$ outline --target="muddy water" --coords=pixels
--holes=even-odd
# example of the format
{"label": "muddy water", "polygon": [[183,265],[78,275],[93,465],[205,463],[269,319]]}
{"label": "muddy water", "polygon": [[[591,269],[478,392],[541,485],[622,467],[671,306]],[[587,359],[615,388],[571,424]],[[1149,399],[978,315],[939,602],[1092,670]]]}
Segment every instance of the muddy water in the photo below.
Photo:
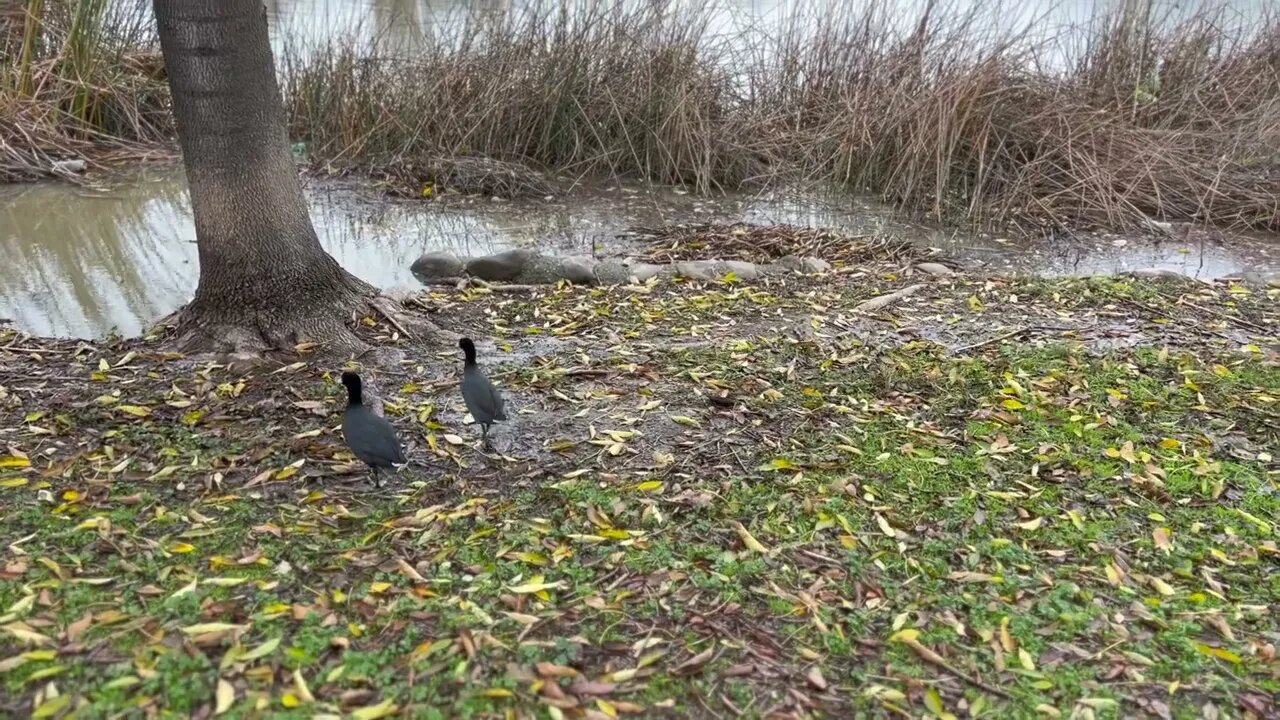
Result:
{"label": "muddy water", "polygon": [[[1280,270],[1280,243],[1237,236],[1218,242],[1166,242],[1155,245],[1135,239],[1104,238],[1090,242],[1013,242],[998,238],[951,233],[897,221],[882,207],[870,201],[823,201],[814,197],[740,196],[706,200],[676,191],[601,188],[560,199],[521,204],[484,199],[427,203],[389,201],[363,184],[313,180],[306,188],[313,221],[323,246],[348,270],[382,288],[418,286],[407,266],[425,250],[447,249],[467,258],[515,246],[535,246],[550,252],[616,256],[637,250],[621,233],[628,226],[711,220],[730,220],[834,227],[857,233],[891,232],[959,258],[969,266],[1057,275],[1112,273],[1141,268],[1162,268],[1194,277],[1268,277]],[[8,263],[0,278],[0,316],[37,335],[99,337],[114,331],[126,336],[140,333],[148,323],[177,308],[190,297],[198,276],[194,229],[181,170],[166,168],[97,192],[57,183],[0,187],[0,254]]]}

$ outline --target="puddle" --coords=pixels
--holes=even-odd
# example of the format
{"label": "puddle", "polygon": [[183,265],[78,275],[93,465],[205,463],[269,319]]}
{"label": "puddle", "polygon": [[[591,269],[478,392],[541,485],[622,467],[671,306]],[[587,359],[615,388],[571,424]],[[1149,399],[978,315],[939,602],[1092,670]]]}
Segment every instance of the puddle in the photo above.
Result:
{"label": "puddle", "polygon": [[[654,226],[672,222],[741,221],[831,227],[854,233],[888,232],[939,250],[973,268],[1061,276],[1112,273],[1141,268],[1162,268],[1198,278],[1240,276],[1256,279],[1274,276],[1280,267],[1280,242],[1242,236],[1192,243],[1105,239],[1094,242],[1019,243],[956,233],[898,221],[883,206],[868,200],[775,194],[708,199],[666,189],[611,188],[545,201],[515,203],[476,199],[451,199],[439,202],[389,201],[362,182],[312,181],[306,189],[313,222],[322,245],[347,269],[374,285],[388,289],[420,286],[407,268],[423,251],[448,250],[466,258],[518,246],[535,246],[547,252],[618,257],[639,249],[618,234],[634,225]],[[0,249],[10,266],[0,276],[0,316],[23,330],[40,336],[101,337],[113,331],[129,337],[188,300],[198,278],[195,235],[181,169],[168,167],[100,193],[54,182],[0,187]]]}

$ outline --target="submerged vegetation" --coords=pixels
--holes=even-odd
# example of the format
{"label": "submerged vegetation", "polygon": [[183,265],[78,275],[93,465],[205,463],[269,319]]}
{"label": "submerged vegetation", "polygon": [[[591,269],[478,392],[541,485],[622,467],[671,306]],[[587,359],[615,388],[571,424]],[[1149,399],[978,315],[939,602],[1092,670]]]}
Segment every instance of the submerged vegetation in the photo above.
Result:
{"label": "submerged vegetation", "polygon": [[[962,12],[933,5],[906,20],[899,5],[886,0],[867,4],[804,4],[777,25],[724,32],[714,7],[683,8],[666,3],[585,4],[569,12],[551,2],[499,14],[474,13],[461,23],[434,29],[412,53],[382,53],[375,44],[335,41],[279,57],[283,88],[295,138],[305,143],[312,161],[334,171],[361,170],[408,179],[421,191],[420,173],[395,169],[430,167],[441,158],[476,157],[521,164],[569,177],[614,176],[688,185],[703,191],[778,181],[833,184],[884,196],[905,209],[946,219],[1132,224],[1151,217],[1273,229],[1280,226],[1280,16],[1242,17],[1222,9],[1166,18],[1157,2],[1132,2],[1079,28],[1003,28],[999,2],[975,2]],[[12,178],[45,171],[58,155],[100,156],[88,149],[139,148],[168,136],[164,81],[144,12],[108,12],[102,0],[29,0],[43,20],[29,21],[6,53],[0,129],[5,141],[4,176]]]}

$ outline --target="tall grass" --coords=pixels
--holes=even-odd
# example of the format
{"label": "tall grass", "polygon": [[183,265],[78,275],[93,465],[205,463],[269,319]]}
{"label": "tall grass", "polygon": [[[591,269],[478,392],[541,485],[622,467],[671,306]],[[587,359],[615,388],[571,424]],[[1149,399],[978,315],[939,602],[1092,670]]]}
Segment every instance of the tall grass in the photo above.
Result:
{"label": "tall grass", "polygon": [[728,38],[713,31],[715,8],[661,3],[587,4],[571,14],[543,4],[496,19],[475,17],[449,35],[438,35],[413,57],[381,57],[367,45],[340,43],[284,58],[283,75],[295,133],[309,142],[312,153],[337,166],[367,167],[437,154],[473,154],[515,160],[585,177],[602,174],[688,184],[704,191],[772,181],[833,183],[879,194],[907,209],[942,218],[1067,222],[1083,218],[1113,226],[1142,222],[1146,216],[1268,228],[1280,228],[1280,17],[1242,18],[1212,7],[1180,18],[1163,17],[1152,0],[1132,2],[1069,33],[1073,46],[1033,25],[1004,31],[999,0],[983,0],[959,10],[928,1],[904,22],[901,3],[875,0],[799,7],[781,26],[743,30]]}
{"label": "tall grass", "polygon": [[143,4],[123,5],[102,0],[4,0],[0,52],[0,181],[26,180],[48,174],[56,161],[77,158],[93,161],[112,155],[119,157],[137,157],[154,151],[156,143],[166,143],[172,132],[163,67],[150,26],[149,11]]}

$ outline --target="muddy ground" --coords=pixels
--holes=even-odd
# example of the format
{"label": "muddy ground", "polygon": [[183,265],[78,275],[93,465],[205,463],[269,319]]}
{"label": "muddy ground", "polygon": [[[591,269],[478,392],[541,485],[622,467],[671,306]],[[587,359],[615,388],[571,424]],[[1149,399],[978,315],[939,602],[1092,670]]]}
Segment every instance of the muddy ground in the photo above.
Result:
{"label": "muddy ground", "polygon": [[[0,573],[0,662],[4,715],[84,715],[522,717],[1276,717],[1280,490],[1280,353],[1277,290],[1226,281],[933,277],[869,262],[819,278],[499,292],[438,290],[410,301],[444,327],[477,338],[488,373],[506,392],[510,421],[499,426],[492,450],[482,449],[457,391],[462,359],[453,344],[403,336],[369,317],[369,339],[405,352],[399,366],[362,369],[410,449],[411,464],[378,490],[341,442],[339,364],[307,355],[250,371],[163,352],[163,337],[93,344],[0,333],[0,519],[6,541]],[[918,283],[920,291],[880,311],[855,312],[858,302]]]}

